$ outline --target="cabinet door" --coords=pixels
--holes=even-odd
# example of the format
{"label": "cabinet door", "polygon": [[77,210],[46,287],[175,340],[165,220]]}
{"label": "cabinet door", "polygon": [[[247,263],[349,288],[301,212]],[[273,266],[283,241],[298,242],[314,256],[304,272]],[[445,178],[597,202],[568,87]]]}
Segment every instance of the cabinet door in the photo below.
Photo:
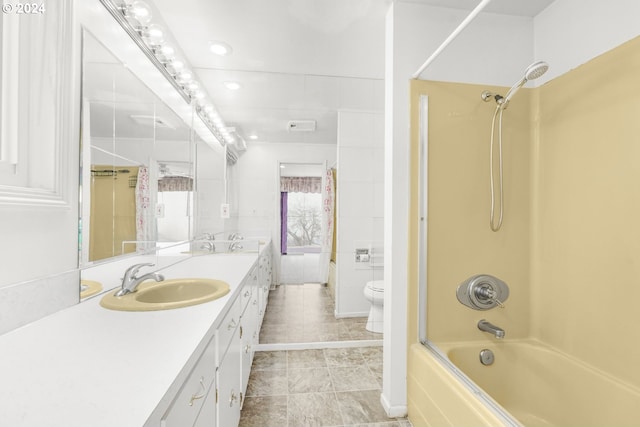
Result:
{"label": "cabinet door", "polygon": [[237,427],[240,419],[240,407],[242,399],[241,380],[241,347],[240,328],[236,328],[231,342],[218,370],[217,380],[218,386],[218,406],[217,410],[218,420],[218,426],[231,427]]}
{"label": "cabinet door", "polygon": [[203,404],[203,406],[193,427],[216,427],[216,411],[217,407],[216,400],[216,383],[211,388]]}
{"label": "cabinet door", "polygon": [[215,354],[216,350],[215,339],[212,339],[196,365],[191,372],[165,414],[161,420],[161,427],[180,427],[191,426],[196,419],[208,394],[213,393],[215,396],[215,391],[211,385],[214,381],[215,377]]}
{"label": "cabinet door", "polygon": [[246,395],[246,391],[253,359],[254,352],[253,348],[255,332],[255,325],[256,319],[251,305],[245,312],[241,321],[241,381],[243,396]]}

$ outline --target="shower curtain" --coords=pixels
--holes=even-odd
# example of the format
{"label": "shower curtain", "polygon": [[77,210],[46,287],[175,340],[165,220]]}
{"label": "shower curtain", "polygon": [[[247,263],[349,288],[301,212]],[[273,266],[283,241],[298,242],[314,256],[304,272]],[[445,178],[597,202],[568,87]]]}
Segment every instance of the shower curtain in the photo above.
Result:
{"label": "shower curtain", "polygon": [[149,168],[145,166],[141,166],[138,171],[138,174],[135,191],[136,209],[136,231],[137,251],[142,252],[154,246],[153,242],[156,238],[155,228],[154,213],[150,184],[150,177]]}
{"label": "shower curtain", "polygon": [[327,283],[329,275],[329,266],[333,244],[334,228],[335,192],[335,186],[333,178],[333,173],[332,169],[327,169],[323,177],[322,196],[322,225],[323,229],[322,242],[319,264],[320,283]]}

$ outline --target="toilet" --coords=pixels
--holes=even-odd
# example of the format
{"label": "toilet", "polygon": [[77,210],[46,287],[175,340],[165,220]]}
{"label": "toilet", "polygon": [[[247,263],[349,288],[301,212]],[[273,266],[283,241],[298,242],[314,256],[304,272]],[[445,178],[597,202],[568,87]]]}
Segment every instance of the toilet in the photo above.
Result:
{"label": "toilet", "polygon": [[375,280],[367,282],[364,291],[364,296],[371,304],[371,306],[366,326],[366,330],[377,333],[383,333],[383,317],[384,309],[383,305],[384,301],[384,280]]}

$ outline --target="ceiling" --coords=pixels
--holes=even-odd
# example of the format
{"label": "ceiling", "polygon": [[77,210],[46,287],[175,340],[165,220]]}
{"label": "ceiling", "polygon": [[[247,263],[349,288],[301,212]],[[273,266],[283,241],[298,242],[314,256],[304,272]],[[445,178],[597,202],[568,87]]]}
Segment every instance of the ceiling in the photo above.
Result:
{"label": "ceiling", "polygon": [[[249,135],[255,135],[260,142],[335,144],[337,132],[337,110],[346,107],[339,102],[341,92],[350,81],[381,81],[384,77],[384,41],[385,15],[391,0],[153,0],[154,6],[216,106],[228,127],[234,127],[250,145]],[[534,17],[554,0],[495,0],[486,7],[485,12]],[[416,3],[471,11],[480,0],[409,0]],[[296,119],[314,120],[318,123],[316,132],[288,132],[287,121]],[[232,47],[232,54],[218,57],[208,49],[213,41],[223,41]],[[240,90],[230,91],[223,84],[229,81],[239,82]]]}

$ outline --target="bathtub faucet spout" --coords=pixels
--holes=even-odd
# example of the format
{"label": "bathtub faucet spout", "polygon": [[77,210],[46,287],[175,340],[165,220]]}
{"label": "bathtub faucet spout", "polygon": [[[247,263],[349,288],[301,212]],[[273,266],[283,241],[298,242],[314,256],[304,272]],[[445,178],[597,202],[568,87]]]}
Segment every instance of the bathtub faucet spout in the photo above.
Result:
{"label": "bathtub faucet spout", "polygon": [[505,332],[502,328],[498,327],[483,319],[478,322],[478,328],[482,331],[490,333],[494,335],[497,339],[501,339],[505,337]]}

